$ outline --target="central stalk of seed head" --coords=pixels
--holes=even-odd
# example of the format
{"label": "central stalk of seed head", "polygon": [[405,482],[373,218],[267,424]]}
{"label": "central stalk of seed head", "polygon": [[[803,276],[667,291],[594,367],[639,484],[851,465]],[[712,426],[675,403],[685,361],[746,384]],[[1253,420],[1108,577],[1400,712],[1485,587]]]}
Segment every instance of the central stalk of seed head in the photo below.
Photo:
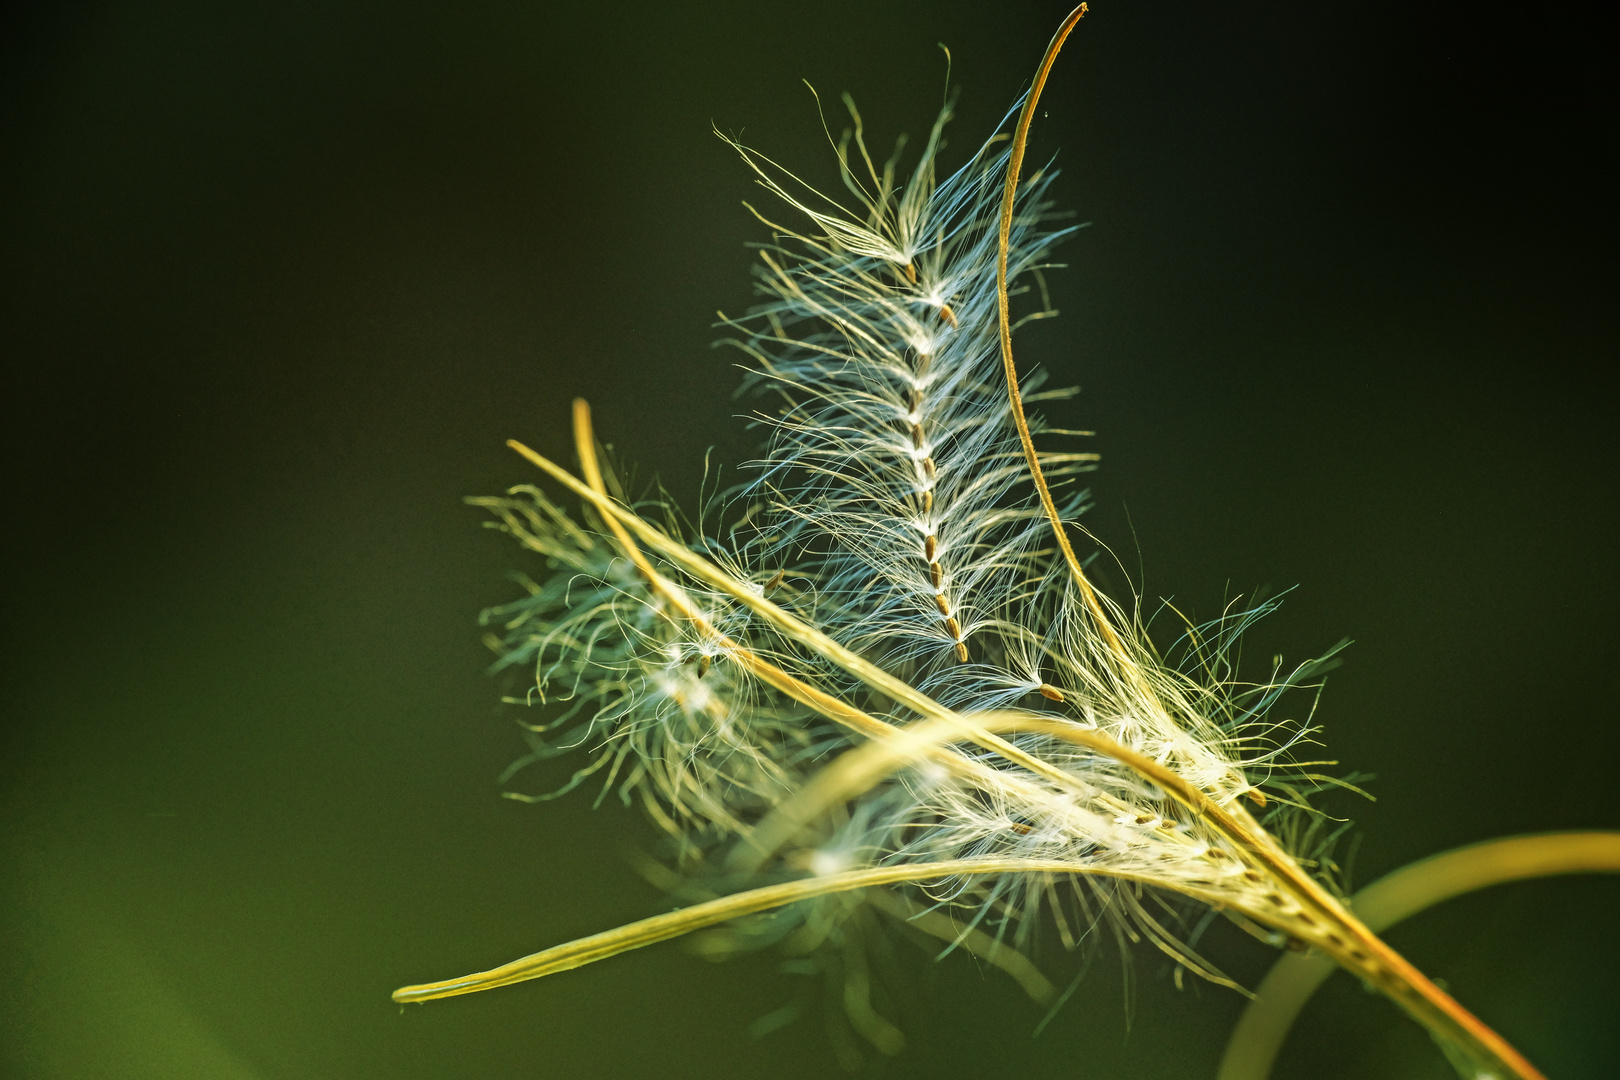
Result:
{"label": "central stalk of seed head", "polygon": [[[927,566],[934,601],[945,632],[953,644],[957,662],[968,663],[969,655],[962,629],[948,594],[944,569],[938,558],[939,550],[938,539],[931,525],[938,471],[923,423],[924,386],[939,334],[934,334],[924,342],[920,334],[914,342],[918,359],[909,390],[903,420],[908,430],[912,458],[916,472],[915,490],[918,496],[923,525],[922,557]],[[942,297],[930,294],[922,298],[949,324],[950,332],[959,328],[956,316]]]}

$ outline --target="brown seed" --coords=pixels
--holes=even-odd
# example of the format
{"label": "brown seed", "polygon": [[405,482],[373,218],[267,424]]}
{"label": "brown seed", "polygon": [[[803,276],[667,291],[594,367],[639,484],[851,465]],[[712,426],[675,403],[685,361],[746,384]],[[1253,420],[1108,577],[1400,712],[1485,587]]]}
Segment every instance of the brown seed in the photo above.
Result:
{"label": "brown seed", "polygon": [[911,262],[907,262],[901,269],[911,283],[915,284],[917,280],[916,270]]}
{"label": "brown seed", "polygon": [[764,585],[764,591],[769,592],[781,585],[785,579],[785,569],[781,569]]}
{"label": "brown seed", "polygon": [[702,679],[710,668],[712,662],[710,657],[706,654],[701,656],[699,660],[697,678]]}
{"label": "brown seed", "polygon": [[936,561],[929,563],[929,569],[932,585],[936,590],[940,588],[942,584],[942,566]]}
{"label": "brown seed", "polygon": [[920,425],[912,424],[910,428],[910,434],[912,443],[914,449],[920,449],[923,442],[923,433]]}
{"label": "brown seed", "polygon": [[909,399],[908,403],[910,412],[915,413],[920,410],[922,402],[922,391],[916,387],[911,387],[909,394]]}
{"label": "brown seed", "polygon": [[954,329],[958,327],[958,322],[956,317],[949,305],[941,303],[939,311],[941,315],[951,326]]}
{"label": "brown seed", "polygon": [[961,634],[960,627],[958,621],[953,617],[948,616],[945,621],[945,625],[948,632],[952,638],[960,642]]}
{"label": "brown seed", "polygon": [[1260,789],[1251,787],[1244,793],[1251,802],[1260,807],[1266,807],[1268,799]]}
{"label": "brown seed", "polygon": [[949,617],[951,613],[948,602],[942,593],[935,593],[934,598],[937,606],[942,616]]}
{"label": "brown seed", "polygon": [[936,550],[937,541],[935,537],[930,534],[925,538],[924,545],[924,553],[926,561],[933,562]]}
{"label": "brown seed", "polygon": [[924,471],[929,479],[933,480],[937,474],[936,465],[931,457],[928,457],[923,460]]}
{"label": "brown seed", "polygon": [[959,662],[966,663],[969,661],[969,654],[965,643],[959,641],[955,643],[955,653]]}
{"label": "brown seed", "polygon": [[1050,700],[1061,703],[1066,700],[1062,692],[1057,688],[1049,684],[1043,682],[1038,689],[1042,696]]}
{"label": "brown seed", "polygon": [[1033,832],[1033,828],[1030,824],[1020,821],[1014,821],[1009,827],[1012,832],[1021,836],[1026,836]]}
{"label": "brown seed", "polygon": [[931,513],[934,503],[934,497],[932,488],[924,492],[924,513]]}

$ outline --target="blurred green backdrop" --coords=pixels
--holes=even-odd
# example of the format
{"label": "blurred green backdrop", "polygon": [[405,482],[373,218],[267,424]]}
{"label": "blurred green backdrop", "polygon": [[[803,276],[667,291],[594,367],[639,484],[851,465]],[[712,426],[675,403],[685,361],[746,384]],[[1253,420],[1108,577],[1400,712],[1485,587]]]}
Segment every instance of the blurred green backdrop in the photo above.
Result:
{"label": "blurred green backdrop", "polygon": [[[714,966],[669,945],[534,984],[404,1011],[387,1000],[394,985],[462,973],[662,908],[625,857],[652,836],[635,814],[578,797],[537,808],[500,800],[494,778],[521,747],[488,679],[473,615],[507,596],[520,555],[458,500],[531,478],[500,442],[513,435],[567,459],[566,402],[589,396],[603,436],[692,496],[707,446],[729,464],[748,454],[729,356],[709,349],[711,312],[747,306],[752,184],[710,122],[827,182],[835,175],[804,79],[857,96],[878,146],[930,123],[953,49],[958,155],[984,137],[1019,90],[1065,7],[1046,3],[558,4],[112,1],[12,11],[3,44],[7,561],[0,1069],[25,1078],[825,1077],[838,1073],[817,1013],[757,1041],[748,1024],[803,992],[768,956]],[[1100,432],[1094,527],[1146,591],[1207,616],[1231,593],[1301,584],[1248,647],[1258,665],[1357,639],[1319,710],[1330,755],[1376,779],[1377,804],[1338,804],[1361,824],[1360,882],[1433,851],[1508,832],[1617,825],[1615,675],[1615,77],[1598,31],[1566,12],[1499,21],[1475,5],[1142,4],[1100,2],[1064,52],[1034,134],[1037,157],[1061,149],[1058,198],[1089,222],[1053,283],[1063,318],[1025,332],[1022,357],[1085,389],[1065,419]],[[961,958],[917,967],[906,1055],[869,1070],[887,1076],[1208,1077],[1242,999],[1209,986],[1176,991],[1157,955],[1140,954],[1129,983],[1107,955],[1047,1032],[1008,981]],[[1560,1079],[1604,1076],[1620,1056],[1616,880],[1568,880],[1507,887],[1448,905],[1392,932],[1392,940]],[[1284,1077],[1445,1077],[1422,1033],[1341,977],[1310,1007],[1278,1068]],[[1252,985],[1271,959],[1255,942],[1215,927],[1209,955]]]}

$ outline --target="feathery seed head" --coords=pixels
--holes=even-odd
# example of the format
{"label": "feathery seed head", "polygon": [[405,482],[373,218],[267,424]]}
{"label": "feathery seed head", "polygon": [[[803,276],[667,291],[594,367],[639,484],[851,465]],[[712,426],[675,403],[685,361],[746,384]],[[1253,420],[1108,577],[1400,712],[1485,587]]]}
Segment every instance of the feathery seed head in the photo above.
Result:
{"label": "feathery seed head", "polygon": [[[937,157],[951,109],[945,108],[903,184],[897,155],[878,170],[866,150],[858,113],[846,99],[854,127],[837,145],[842,179],[860,209],[847,211],[756,151],[727,140],[798,224],[775,224],[756,271],[759,306],[725,324],[748,361],[747,386],[775,404],[755,415],[768,441],[727,511],[736,521],[723,537],[688,536],[670,512],[660,533],[608,502],[603,478],[580,524],[531,487],[482,501],[498,527],[549,560],[554,576],[484,619],[504,631],[499,666],[533,665],[537,698],[558,703],[559,716],[529,731],[533,760],[588,742],[598,753],[569,786],[599,772],[627,800],[635,795],[677,839],[683,866],[699,892],[809,877],[834,888],[854,874],[885,874],[892,885],[864,894],[814,894],[733,924],[725,948],[782,940],[835,950],[842,965],[871,923],[858,896],[911,922],[941,907],[962,913],[950,946],[1030,947],[1043,910],[1073,947],[1072,922],[1110,921],[1121,934],[1146,936],[1192,970],[1220,980],[1145,909],[1130,882],[1184,893],[1277,924],[1296,908],[1263,860],[1238,846],[1206,808],[1249,820],[1237,801],[1251,787],[1245,770],[1275,760],[1281,750],[1243,757],[1248,724],[1270,700],[1242,709],[1219,678],[1200,683],[1163,664],[1134,619],[1075,579],[1054,550],[1002,374],[997,273],[999,207],[1010,151],[999,134],[941,180]],[[1008,230],[1008,281],[1037,276],[1073,228],[1056,226],[1046,198],[1057,173],[1044,169],[1019,189]],[[1095,456],[1042,450],[1038,456],[1063,520],[1080,514],[1087,498],[1076,482]],[[1059,400],[1036,373],[1021,380],[1024,401]],[[1220,641],[1199,651],[1205,672],[1224,671]],[[587,429],[580,446],[588,480],[598,469]],[[1064,436],[1035,416],[1029,427],[1044,443]]]}
{"label": "feathery seed head", "polygon": [[553,713],[525,730],[533,752],[514,767],[590,742],[597,754],[562,790],[604,771],[603,791],[637,798],[674,839],[682,908],[467,977],[395,991],[396,1001],[427,1000],[535,977],[693,931],[710,954],[775,943],[817,965],[838,985],[849,1025],[882,1053],[898,1052],[904,1036],[878,1013],[864,946],[884,918],[1008,971],[1038,1001],[1057,996],[1026,956],[1044,924],[1071,950],[1103,923],[1122,941],[1149,939],[1185,970],[1226,983],[1147,902],[1173,893],[1205,902],[1276,944],[1319,949],[1379,988],[1428,1027],[1466,1073],[1539,1079],[1534,1067],[1380,941],[1323,886],[1332,861],[1296,862],[1323,828],[1302,801],[1325,780],[1288,764],[1288,749],[1311,729],[1265,718],[1281,694],[1325,667],[1313,663],[1254,687],[1235,681],[1231,656],[1236,637],[1268,604],[1189,629],[1167,662],[1140,623],[1092,587],[1066,531],[1086,501],[1076,482],[1096,455],[1036,448],[1062,435],[1024,406],[1068,397],[1016,372],[1009,296],[1022,294],[1072,228],[1056,228],[1046,197],[1055,172],[1019,178],[1032,108],[1082,3],[1050,43],[1010,140],[999,134],[940,180],[944,107],[907,179],[900,181],[900,146],[879,171],[866,147],[860,114],[846,95],[852,126],[836,144],[841,179],[858,210],[820,194],[760,153],[727,139],[791,218],[759,250],[758,307],[727,325],[750,362],[748,385],[773,403],[756,415],[768,443],[729,507],[723,539],[686,526],[665,506],[662,529],[625,504],[617,479],[602,470],[585,403],[574,403],[579,478],[518,443],[508,444],[585,501],[578,523],[533,486],[474,501],[553,571],[518,601],[483,613],[500,667],[533,666],[532,701]]}

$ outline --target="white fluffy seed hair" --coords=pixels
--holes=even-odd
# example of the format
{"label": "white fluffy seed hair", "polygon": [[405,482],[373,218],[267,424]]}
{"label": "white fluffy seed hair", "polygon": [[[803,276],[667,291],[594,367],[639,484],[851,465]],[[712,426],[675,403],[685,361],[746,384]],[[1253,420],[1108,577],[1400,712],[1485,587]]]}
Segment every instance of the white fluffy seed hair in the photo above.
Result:
{"label": "white fluffy seed hair", "polygon": [[[599,752],[568,787],[597,772],[628,801],[635,796],[670,833],[693,896],[867,868],[917,866],[908,886],[810,899],[731,925],[717,949],[782,940],[801,953],[831,948],[837,970],[869,976],[849,950],[870,917],[857,915],[859,894],[915,930],[951,910],[944,938],[1008,968],[1033,992],[1046,985],[998,951],[1030,948],[1037,913],[1049,909],[1063,944],[1072,947],[1101,919],[1123,937],[1146,936],[1191,970],[1218,979],[1143,902],[1143,883],[1246,911],[1284,904],[1254,862],[1200,816],[1117,758],[1074,739],[1092,731],[1172,773],[1223,806],[1256,790],[1304,727],[1259,722],[1279,692],[1312,670],[1242,689],[1226,680],[1229,639],[1252,612],[1187,632],[1194,676],[1165,664],[1132,617],[1101,600],[1121,635],[1104,634],[1053,543],[1012,418],[998,340],[997,232],[1010,140],[1000,131],[951,174],[938,176],[949,105],[940,113],[914,167],[902,179],[897,156],[876,167],[849,99],[852,127],[836,145],[842,180],[856,211],[816,192],[760,153],[727,139],[790,217],[755,212],[774,234],[759,250],[758,307],[726,324],[766,405],[756,415],[769,441],[726,511],[731,524],[720,536],[695,535],[665,509],[663,526],[730,576],[727,588],[654,551],[636,566],[593,509],[578,523],[533,486],[477,502],[508,532],[546,559],[553,575],[517,602],[484,613],[503,666],[533,666],[535,698],[558,710],[528,733],[536,759],[588,742]],[[765,597],[842,648],[915,688],[920,699],[1008,734],[1000,755],[937,716],[869,692],[842,667],[743,600]],[[1010,227],[1008,280],[1027,297],[1046,296],[1041,271],[1074,227],[1057,225],[1046,201],[1055,173],[1046,169],[1021,184]],[[865,741],[758,677],[758,657],[914,738],[903,745]],[[1086,499],[1076,480],[1095,457],[1068,449],[1039,455],[1065,520],[1080,514]],[[897,1034],[846,984],[852,1026],[882,1049],[894,1049]],[[928,875],[928,866],[987,861],[1005,872]],[[1024,401],[1061,400],[1067,393],[1035,394],[1039,376],[1024,379]],[[835,785],[821,768],[840,754],[852,763]],[[1082,433],[1053,430],[1035,416],[1030,427],[1043,440]],[[1298,802],[1304,779],[1270,804]],[[1043,301],[1025,319],[1052,314]]]}
{"label": "white fluffy seed hair", "polygon": [[[853,105],[854,129],[837,148],[844,184],[864,207],[864,221],[810,191],[755,151],[737,146],[764,186],[821,231],[809,234],[773,224],[777,242],[762,249],[757,286],[768,301],[731,326],[746,334],[731,340],[753,360],[752,381],[780,406],[760,417],[773,433],[748,494],[766,503],[761,535],[749,554],[760,560],[796,559],[793,569],[816,583],[818,621],[839,641],[890,667],[904,668],[943,703],[966,708],[991,708],[1039,687],[1033,672],[1011,673],[986,656],[1005,657],[997,639],[1022,632],[1029,588],[1042,574],[1039,551],[1050,541],[1046,521],[1034,497],[1000,373],[996,289],[997,221],[1008,152],[1005,137],[986,143],[965,166],[938,182],[935,164],[950,110],[942,111],[909,181],[898,186],[892,159],[880,174],[872,167]],[[1054,245],[1074,230],[1042,227],[1047,174],[1025,185],[1011,233],[1010,277],[1040,272]],[[1065,477],[1090,464],[1091,454],[1052,454],[1044,460],[1050,476]],[[1085,492],[1070,488],[1063,510],[1079,513]],[[964,680],[957,666],[976,659],[984,669]],[[864,178],[851,166],[851,142],[867,167]]]}

